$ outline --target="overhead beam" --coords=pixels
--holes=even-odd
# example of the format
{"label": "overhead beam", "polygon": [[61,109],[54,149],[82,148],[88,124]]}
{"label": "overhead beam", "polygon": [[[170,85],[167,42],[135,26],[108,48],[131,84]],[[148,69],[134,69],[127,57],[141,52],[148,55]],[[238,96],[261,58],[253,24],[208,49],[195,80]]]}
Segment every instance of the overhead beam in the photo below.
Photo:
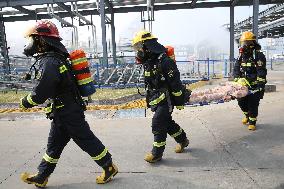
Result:
{"label": "overhead beam", "polygon": [[26,14],[33,16],[36,16],[36,12],[25,8],[21,6],[14,6],[13,8],[18,10],[23,13]]}
{"label": "overhead beam", "polygon": [[[282,4],[278,4],[267,9],[259,13],[259,17],[258,15],[259,19],[260,19],[271,14],[271,13],[276,12],[282,9],[284,9],[284,3],[280,3]],[[249,17],[249,18],[242,21],[236,24],[235,25],[235,29],[237,29],[245,25],[251,24],[252,22],[252,17]],[[261,0],[260,3],[261,5]]]}
{"label": "overhead beam", "polygon": [[194,7],[195,7],[196,4],[198,0],[192,0],[191,2],[191,6]]}
{"label": "overhead beam", "polygon": [[66,27],[75,27],[73,24],[68,22],[59,16],[55,14],[53,8],[52,3],[51,6],[48,4],[47,5],[48,14],[51,18],[55,18],[56,19],[62,24]]}
{"label": "overhead beam", "polygon": [[[229,7],[231,6],[231,2],[226,1],[212,2],[204,2],[196,3],[197,7],[192,7],[191,4],[195,0],[191,0],[193,1],[191,3],[187,3],[175,4],[174,3],[170,4],[158,5],[156,3],[155,7],[162,7],[164,8],[159,8],[154,10],[170,10],[183,9],[200,8],[204,8],[225,7]],[[142,10],[144,6],[140,6],[117,7],[113,5],[115,10],[115,13],[136,12],[140,12],[142,7]],[[92,3],[85,3],[78,5],[78,9],[97,9],[96,4]],[[259,5],[276,4],[282,4],[284,0],[261,0]],[[21,14],[21,12],[17,11],[0,11],[0,15],[12,15]],[[241,6],[248,6],[252,5],[252,1],[241,1],[236,5]],[[37,13],[43,13],[47,12],[46,8],[37,8]],[[52,0],[53,3],[66,1],[65,2],[77,1],[75,0]],[[47,3],[51,0],[36,0],[36,2],[42,2]],[[59,7],[54,7],[54,11],[61,11],[57,8]],[[85,10],[87,13],[92,11],[94,10]],[[4,3],[0,2],[0,6],[2,4]],[[77,0],[80,1],[86,1],[84,0]],[[138,3],[134,5],[139,5]],[[118,9],[122,9],[121,11]],[[44,3],[39,3],[42,4]],[[16,6],[18,5],[13,5]],[[84,15],[86,14],[81,14]]]}
{"label": "overhead beam", "polygon": [[284,28],[284,16],[283,18],[276,20],[272,22],[259,27],[258,32],[260,35],[263,31],[264,32],[273,28],[280,28],[280,27]]}
{"label": "overhead beam", "polygon": [[57,5],[65,10],[71,14],[72,16],[77,17],[81,20],[82,20],[86,23],[85,24],[89,25],[93,25],[93,23],[80,14],[78,13],[77,9],[77,5],[71,4],[73,5],[73,9],[74,9],[74,5],[76,10],[72,10],[71,7],[71,6],[66,5],[63,3],[57,3]]}
{"label": "overhead beam", "polygon": [[[259,27],[258,30],[258,36],[262,36],[264,34],[262,33],[270,32],[274,32],[271,30],[283,30],[284,28],[284,17],[280,19],[279,19],[264,25]],[[240,39],[241,35],[241,33],[237,34],[236,33],[235,38],[236,40]]]}
{"label": "overhead beam", "polygon": [[63,4],[65,3],[60,2],[58,3],[57,4],[57,5],[71,14],[73,14],[72,9],[71,11],[71,6],[67,5]]}
{"label": "overhead beam", "polygon": [[231,5],[234,6],[238,5],[236,4],[241,0],[232,0],[232,1]]}
{"label": "overhead beam", "polygon": [[[204,2],[196,3],[196,7],[191,7],[191,3],[172,4],[162,5],[158,5],[156,4],[154,8],[155,11],[164,10],[174,10],[183,9],[204,8],[226,7],[231,7],[231,2],[229,1],[222,1],[218,2]],[[113,9],[114,13],[120,13],[137,12],[146,11],[148,7],[142,6],[134,6],[132,7],[114,7]],[[36,20],[36,18],[32,16],[28,15],[23,15],[19,16],[15,15],[17,16],[12,16],[0,18],[0,20],[2,20],[6,22],[23,21],[32,20]],[[97,7],[92,9],[84,10],[80,10],[77,12],[83,16],[92,15],[97,15],[101,14],[97,11]],[[283,0],[261,0],[260,3],[261,5],[272,4],[283,3]],[[69,17],[70,17],[70,13],[66,12],[57,12],[56,14],[62,18]],[[240,1],[237,6],[247,6],[252,5],[251,1]],[[46,12],[40,14],[38,13],[37,15],[38,19],[48,19],[49,17]],[[90,7],[90,3],[85,5],[78,5],[80,9],[82,9],[87,6]],[[105,9],[105,14],[111,14],[111,12],[110,8]]]}
{"label": "overhead beam", "polygon": [[23,6],[40,5],[46,4],[50,4],[62,2],[62,3],[67,2],[71,2],[84,1],[88,1],[86,0],[3,0],[1,1],[0,2],[0,8],[8,7]]}
{"label": "overhead beam", "polygon": [[105,0],[105,3],[112,13],[113,8],[113,4],[108,1],[110,0]]}

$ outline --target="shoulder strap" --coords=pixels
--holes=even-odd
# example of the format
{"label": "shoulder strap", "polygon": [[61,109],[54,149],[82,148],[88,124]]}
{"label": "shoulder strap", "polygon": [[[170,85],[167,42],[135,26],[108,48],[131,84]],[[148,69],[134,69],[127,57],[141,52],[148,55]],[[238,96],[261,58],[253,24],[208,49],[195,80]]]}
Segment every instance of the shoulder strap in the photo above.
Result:
{"label": "shoulder strap", "polygon": [[167,54],[166,56],[166,53],[161,53],[158,57],[158,62],[157,66],[158,68],[158,72],[163,75],[162,64],[162,60],[166,58]]}

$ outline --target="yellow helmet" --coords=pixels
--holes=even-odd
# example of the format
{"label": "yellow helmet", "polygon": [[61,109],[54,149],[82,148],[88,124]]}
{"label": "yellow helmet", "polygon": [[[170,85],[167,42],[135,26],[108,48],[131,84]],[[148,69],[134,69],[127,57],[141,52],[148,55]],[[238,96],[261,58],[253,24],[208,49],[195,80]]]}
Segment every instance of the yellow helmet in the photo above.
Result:
{"label": "yellow helmet", "polygon": [[133,45],[137,45],[137,43],[142,43],[146,40],[153,39],[157,39],[151,32],[143,30],[142,30],[138,32],[137,32],[135,36],[132,41],[132,45],[135,46]]}
{"label": "yellow helmet", "polygon": [[241,45],[244,41],[255,41],[256,40],[256,36],[251,32],[249,31],[247,31],[243,33],[240,39],[240,41]]}

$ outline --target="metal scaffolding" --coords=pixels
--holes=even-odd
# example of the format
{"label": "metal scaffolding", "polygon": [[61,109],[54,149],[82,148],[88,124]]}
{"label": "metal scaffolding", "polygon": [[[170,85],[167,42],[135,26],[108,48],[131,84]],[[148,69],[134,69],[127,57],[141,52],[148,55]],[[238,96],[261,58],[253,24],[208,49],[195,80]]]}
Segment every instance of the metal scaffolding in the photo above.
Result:
{"label": "metal scaffolding", "polygon": [[[110,23],[111,29],[112,57],[114,65],[117,61],[116,56],[115,27],[114,23],[115,13],[141,12],[141,15],[146,12],[146,19],[140,19],[143,21],[148,22],[148,29],[152,30],[152,22],[154,19],[154,12],[161,10],[171,10],[186,9],[203,8],[226,7],[230,8],[230,26],[231,30],[230,41],[230,60],[234,60],[234,34],[237,35],[236,31],[241,31],[246,27],[251,26],[254,22],[254,31],[258,33],[260,38],[264,36],[268,28],[276,28],[276,26],[283,25],[283,20],[278,20],[269,24],[271,25],[264,25],[259,28],[257,23],[263,24],[261,19],[266,17],[271,14],[268,12],[274,12],[279,10],[283,11],[281,5],[282,7],[283,0],[255,0],[251,1],[243,0],[221,0],[217,1],[205,0],[139,0],[132,1],[126,0],[98,0],[94,3],[87,0],[2,0],[0,3],[0,8],[11,7],[14,9],[0,10],[0,27],[1,31],[4,30],[4,22],[11,22],[20,21],[35,20],[55,18],[60,21],[63,25],[75,28],[74,29],[74,34],[77,27],[72,23],[68,23],[62,18],[69,17],[79,17],[79,25],[91,25],[93,33],[97,30],[91,21],[87,20],[84,16],[100,15],[101,19],[102,39],[103,55],[102,60],[102,64],[108,67],[108,57],[106,35],[107,34],[106,25]],[[234,6],[249,6],[254,5],[254,17],[241,23],[234,25]],[[271,8],[269,11],[258,14],[258,5],[279,4],[272,10]],[[1,35],[1,48],[7,60],[8,55],[7,44],[2,41],[7,39]],[[36,9],[26,8],[26,6],[37,5],[44,5],[49,4],[46,8],[45,6]],[[283,17],[283,12],[282,15],[273,15],[276,17]],[[7,67],[4,68],[8,71]]]}
{"label": "metal scaffolding", "polygon": [[[235,39],[238,41],[240,37],[242,32],[247,31],[252,31],[256,34],[257,34],[258,39],[267,38],[275,38],[284,37],[284,2],[277,4],[261,12],[257,15],[254,15],[259,18],[257,20],[252,17],[250,17],[240,22],[235,24],[234,27]],[[256,30],[253,26],[253,25],[258,26],[257,32]],[[255,9],[254,14],[258,13]]]}

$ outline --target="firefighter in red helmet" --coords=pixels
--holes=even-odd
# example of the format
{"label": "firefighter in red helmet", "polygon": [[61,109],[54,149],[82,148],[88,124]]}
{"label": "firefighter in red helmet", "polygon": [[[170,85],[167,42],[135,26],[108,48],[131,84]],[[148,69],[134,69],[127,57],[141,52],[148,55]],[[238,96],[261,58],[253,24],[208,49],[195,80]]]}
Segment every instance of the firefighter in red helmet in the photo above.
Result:
{"label": "firefighter in red helmet", "polygon": [[36,23],[25,35],[30,39],[29,44],[25,46],[24,53],[27,56],[32,56],[36,58],[36,63],[34,64],[35,74],[38,81],[31,93],[21,99],[20,107],[26,109],[43,103],[49,101],[49,105],[45,108],[48,118],[52,120],[51,127],[48,139],[47,149],[38,168],[38,174],[21,173],[21,179],[28,184],[33,184],[38,187],[45,187],[51,174],[54,170],[64,148],[71,139],[83,150],[88,153],[97,164],[103,168],[103,174],[97,177],[96,182],[99,184],[103,184],[111,180],[117,174],[118,170],[112,161],[111,155],[108,150],[96,136],[94,135],[85,119],[84,112],[86,107],[75,82],[74,76],[71,72],[70,65],[67,61],[69,55],[65,47],[60,41],[62,40],[57,29],[56,25],[49,21],[43,20]]}

